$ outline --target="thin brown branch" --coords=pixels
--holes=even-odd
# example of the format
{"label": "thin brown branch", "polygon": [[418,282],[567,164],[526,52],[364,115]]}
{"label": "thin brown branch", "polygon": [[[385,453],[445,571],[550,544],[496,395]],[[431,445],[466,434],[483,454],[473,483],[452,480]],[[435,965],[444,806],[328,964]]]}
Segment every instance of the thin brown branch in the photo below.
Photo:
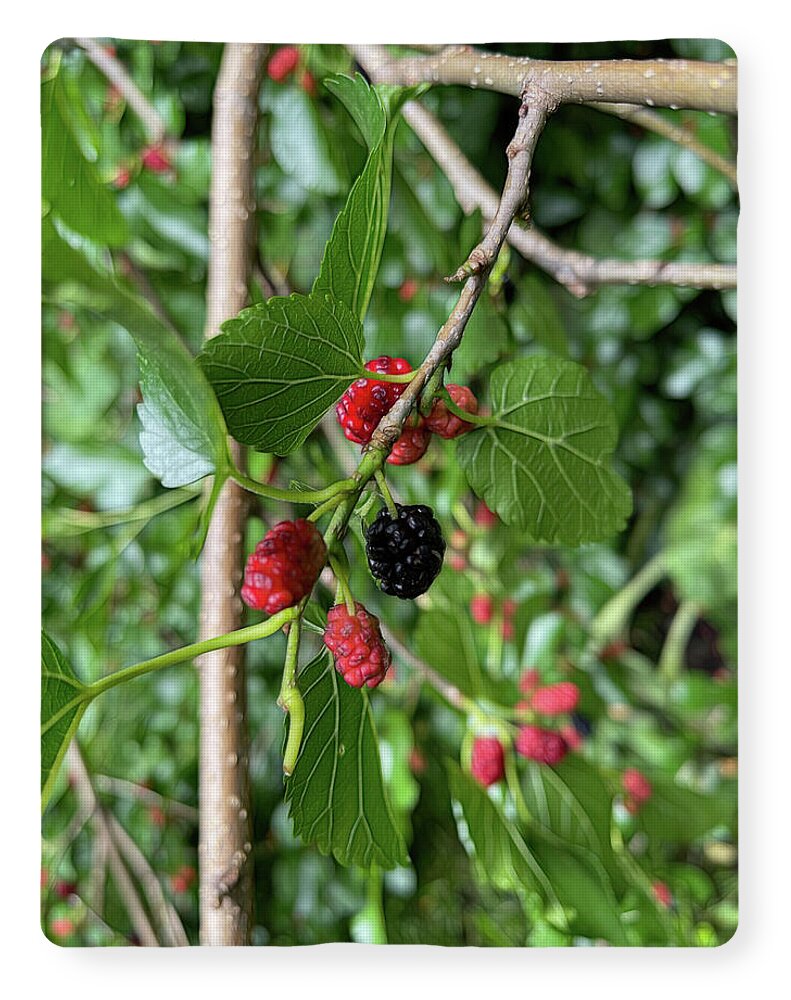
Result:
{"label": "thin brown branch", "polygon": [[437,690],[442,697],[452,706],[463,712],[466,708],[466,700],[461,691],[449,682],[430,666],[411,652],[405,644],[401,642],[389,628],[380,624],[383,636],[388,646],[397,653],[400,658],[406,662],[422,676],[424,680]]}
{"label": "thin brown branch", "polygon": [[168,946],[188,946],[189,941],[181,921],[175,909],[166,897],[159,879],[142,851],[115,816],[107,811],[106,818],[109,829],[118,849],[145,893],[150,910],[157,916],[164,941]]}
{"label": "thin brown branch", "polygon": [[154,146],[162,143],[167,133],[167,125],[163,118],[139,87],[119,60],[109,50],[94,38],[76,38],[75,40],[85,51],[88,57],[120,94],[143,124],[148,140]]}
{"label": "thin brown branch", "polygon": [[191,806],[176,800],[166,797],[155,791],[137,783],[128,780],[102,774],[94,774],[94,785],[100,792],[117,796],[134,798],[145,804],[158,806],[162,808],[164,812],[174,817],[193,823],[197,823],[199,817],[198,810]]}
{"label": "thin brown branch", "polygon": [[492,266],[514,220],[526,207],[531,166],[536,144],[549,116],[556,106],[554,99],[542,91],[532,87],[523,93],[519,113],[519,123],[513,139],[506,149],[509,165],[506,181],[494,215],[482,240],[471,252],[463,265],[446,280],[457,281]]}
{"label": "thin brown branch", "polygon": [[737,187],[737,173],[736,164],[701,142],[693,132],[682,126],[676,124],[651,109],[628,104],[613,104],[602,103],[588,105],[597,110],[607,113],[659,135],[689,150],[703,162],[725,176],[735,191]]}
{"label": "thin brown branch", "polygon": [[[737,271],[734,265],[705,262],[679,262],[652,260],[630,261],[608,258],[596,258],[580,252],[558,246],[534,226],[527,228],[514,223],[509,230],[508,241],[523,257],[549,274],[576,296],[583,297],[602,284],[662,285],[720,289],[737,287]],[[479,208],[485,220],[493,218],[497,207],[497,194],[470,163],[433,114],[414,101],[404,107],[404,117],[450,181],[460,205],[467,215]]]}
{"label": "thin brown branch", "polygon": [[[439,53],[388,62],[383,82],[406,85],[424,82],[487,89],[520,96],[527,87],[539,87],[562,103],[596,103],[603,102],[690,109],[732,114],[737,113],[737,69],[734,61],[718,63],[684,60],[605,60],[545,61],[478,50],[470,46],[450,46]],[[358,46],[363,51],[370,46]]]}
{"label": "thin brown branch", "polygon": [[[252,875],[249,863],[243,866],[231,893],[222,892],[226,874],[240,856],[250,854],[251,840],[244,662],[242,647],[232,647],[200,657],[200,829],[199,834],[201,943],[208,945],[241,945],[249,943],[252,915]],[[226,44],[215,87],[209,222],[210,255],[207,286],[206,338],[216,335],[222,322],[235,315],[246,305],[255,221],[253,170],[257,117],[257,98],[266,47],[259,44]],[[200,639],[238,629],[242,619],[242,605],[239,594],[243,562],[243,540],[247,506],[244,491],[230,481],[225,484],[214,511],[202,558]]]}
{"label": "thin brown branch", "polygon": [[72,741],[67,752],[68,767],[79,807],[86,815],[90,815],[96,839],[102,842],[102,849],[106,856],[109,869],[135,932],[142,945],[156,948],[160,943],[148,917],[145,907],[124,864],[115,841],[108,816],[98,800],[88,770],[76,741]]}

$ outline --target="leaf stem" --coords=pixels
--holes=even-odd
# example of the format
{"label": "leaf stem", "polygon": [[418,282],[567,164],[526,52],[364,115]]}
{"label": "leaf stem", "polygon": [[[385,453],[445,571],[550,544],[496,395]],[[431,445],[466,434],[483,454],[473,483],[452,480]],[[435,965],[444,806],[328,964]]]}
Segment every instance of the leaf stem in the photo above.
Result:
{"label": "leaf stem", "polygon": [[393,374],[374,372],[364,368],[361,373],[361,377],[374,381],[378,381],[401,384],[406,384],[410,382],[415,378],[415,371],[401,374]]}
{"label": "leaf stem", "polygon": [[330,566],[335,576],[342,599],[350,616],[356,615],[356,604],[350,587],[347,570],[342,564],[341,559],[336,555],[331,554],[329,557]]}
{"label": "leaf stem", "polygon": [[115,672],[85,687],[85,699],[89,700],[118,685],[146,674],[167,667],[192,660],[205,653],[224,648],[241,645],[273,634],[297,616],[296,608],[289,608],[260,623],[233,631],[201,642],[196,642]]}
{"label": "leaf stem", "polygon": [[458,406],[452,399],[446,388],[444,388],[436,394],[445,404],[451,413],[463,419],[465,422],[474,424],[478,426],[497,426],[501,425],[501,421],[497,417],[491,416],[487,416],[469,412]]}
{"label": "leaf stem", "polygon": [[236,468],[232,468],[229,475],[239,485],[250,492],[269,499],[298,504],[320,504],[356,487],[356,481],[352,478],[337,481],[322,489],[316,490],[283,489],[263,484],[245,475]]}
{"label": "leaf stem", "polygon": [[283,771],[286,776],[290,776],[294,770],[300,749],[305,719],[305,711],[304,702],[296,682],[301,625],[301,610],[293,621],[289,630],[285,660],[280,692],[277,703],[289,716],[289,727],[283,762]]}

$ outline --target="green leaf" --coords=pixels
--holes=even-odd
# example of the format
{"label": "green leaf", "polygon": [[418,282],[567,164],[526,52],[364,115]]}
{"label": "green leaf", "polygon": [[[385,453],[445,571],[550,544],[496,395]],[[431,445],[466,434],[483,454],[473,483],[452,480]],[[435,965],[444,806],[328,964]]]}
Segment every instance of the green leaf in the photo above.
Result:
{"label": "green leaf", "polygon": [[578,545],[605,539],[623,528],[632,508],[629,487],[611,468],[609,458],[616,445],[618,429],[615,415],[606,400],[597,392],[584,368],[563,359],[537,356],[501,365],[491,374],[491,395],[494,411],[491,424],[462,437],[456,451],[473,490],[506,522],[525,530],[536,543]]}
{"label": "green leaf", "polygon": [[239,442],[283,456],[300,446],[319,420],[362,371],[363,332],[361,323],[342,303],[294,294],[289,298],[275,298],[244,311],[223,325],[221,334],[209,341],[198,359],[215,391],[231,433]]}
{"label": "green leaf", "polygon": [[[139,436],[145,467],[167,487],[185,486],[212,473],[224,476],[229,463],[225,423],[215,395],[204,374],[175,331],[160,320],[142,300],[121,286],[108,274],[103,274],[91,268],[83,254],[69,246],[52,225],[44,227],[45,259],[53,257],[64,262],[65,270],[54,275],[55,280],[69,278],[88,284],[94,293],[93,304],[101,314],[124,328],[137,346],[143,402],[137,408],[143,426]],[[43,272],[48,277],[46,263]]]}
{"label": "green leaf", "polygon": [[605,783],[590,764],[576,756],[570,756],[554,769],[528,761],[524,771],[522,783],[524,798],[531,815],[546,833],[597,858],[605,868],[612,882],[619,886],[622,882],[622,872],[611,846],[610,836],[612,796]]}
{"label": "green leaf", "polygon": [[365,316],[377,274],[386,232],[392,179],[393,144],[400,105],[419,91],[415,89],[388,88],[381,93],[373,89],[358,75],[353,81],[346,77],[325,80],[325,85],[341,99],[360,129],[370,149],[366,165],[352,187],[345,205],[335,222],[311,295],[322,299],[328,294],[345,305],[362,321]]}
{"label": "green leaf", "polygon": [[77,678],[66,659],[46,632],[42,631],[41,684],[41,786],[42,808],[46,805],[51,793],[64,755],[90,700],[87,688]]}
{"label": "green leaf", "polygon": [[273,155],[284,172],[293,177],[305,189],[327,196],[338,194],[341,189],[341,184],[332,160],[327,136],[313,102],[302,89],[295,87],[279,87],[272,103],[272,121],[270,140]]}
{"label": "green leaf", "polygon": [[92,163],[85,159],[73,133],[68,116],[60,77],[56,76],[41,85],[42,157],[42,195],[51,207],[71,229],[104,245],[115,246],[123,244],[128,238],[126,223],[118,208],[113,194],[102,184]]}
{"label": "green leaf", "polygon": [[213,472],[224,475],[228,464],[227,433],[222,415],[213,392],[204,375],[176,333],[160,321],[148,307],[128,293],[119,290],[118,297],[107,310],[107,315],[128,331],[137,345],[143,401],[137,408],[143,428],[140,434],[140,443],[144,453],[144,465],[167,487],[178,487],[190,484]]}
{"label": "green leaf", "polygon": [[616,899],[601,866],[532,833],[527,837],[501,812],[483,789],[454,763],[447,763],[452,796],[460,807],[456,818],[463,820],[460,836],[467,849],[472,853],[481,876],[501,890],[512,891],[525,890],[538,893],[545,903],[549,920],[559,928],[590,937],[601,937],[617,945],[628,943]]}
{"label": "green leaf", "polygon": [[325,650],[303,669],[299,677],[299,686],[305,702],[305,726],[301,749],[293,774],[286,782],[285,800],[289,805],[295,833],[308,843],[315,843],[321,853],[333,855],[340,863],[368,868],[374,864],[389,868],[408,863],[405,844],[396,824],[385,791],[376,733],[367,691],[354,689],[345,684],[336,672],[330,654]]}
{"label": "green leaf", "polygon": [[735,797],[726,793],[704,795],[680,786],[668,777],[652,775],[651,780],[653,791],[651,798],[640,807],[638,821],[650,839],[660,845],[688,843],[702,837],[720,825],[728,826],[735,834],[736,806]]}
{"label": "green leaf", "polygon": [[423,659],[469,698],[485,698],[491,701],[507,704],[514,702],[512,685],[492,678],[486,672],[484,666],[484,652],[479,646],[481,630],[475,627],[468,615],[461,613],[460,609],[439,598],[442,607],[423,612],[420,616],[415,635],[418,652]]}

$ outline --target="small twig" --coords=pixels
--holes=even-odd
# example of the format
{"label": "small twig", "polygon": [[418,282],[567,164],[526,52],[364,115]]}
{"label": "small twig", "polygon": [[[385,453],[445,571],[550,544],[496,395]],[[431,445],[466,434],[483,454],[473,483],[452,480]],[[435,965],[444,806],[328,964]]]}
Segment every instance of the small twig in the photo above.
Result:
{"label": "small twig", "polygon": [[154,146],[161,144],[165,139],[168,126],[160,114],[140,89],[121,62],[98,41],[91,38],[76,38],[75,41],[83,48],[90,59],[123,97],[143,124],[148,140]]}
{"label": "small twig", "polygon": [[95,774],[94,781],[96,788],[101,792],[115,795],[135,798],[146,804],[162,806],[166,812],[175,817],[194,823],[198,822],[199,815],[197,809],[179,801],[168,798],[155,791],[144,786],[128,780],[101,774]]}
{"label": "small twig", "polygon": [[651,109],[627,104],[614,104],[601,103],[588,105],[597,110],[615,116],[661,136],[684,147],[712,168],[725,176],[733,189],[737,189],[737,171],[735,163],[721,155],[699,140],[694,133],[666,118]]}
{"label": "small twig", "polygon": [[159,879],[142,851],[115,816],[111,813],[106,813],[109,830],[118,848],[145,892],[151,911],[157,914],[166,944],[173,946],[188,946],[189,941],[182,923],[175,909],[165,896]]}
{"label": "small twig", "polygon": [[492,266],[514,220],[523,211],[527,203],[528,189],[532,160],[537,142],[549,116],[558,104],[555,98],[532,85],[523,92],[519,113],[519,122],[514,137],[507,147],[508,171],[504,187],[494,216],[484,237],[470,253],[466,262],[447,281],[460,281],[472,274],[488,269]]}
{"label": "small twig", "polygon": [[386,625],[380,623],[381,630],[386,642],[397,654],[423,677],[452,706],[460,711],[468,711],[468,701],[461,691],[442,677],[439,673],[409,650]]}
{"label": "small twig", "polygon": [[98,801],[88,770],[76,741],[72,741],[67,752],[68,765],[73,781],[73,786],[80,808],[90,816],[96,838],[103,840],[109,869],[113,877],[119,895],[124,904],[135,932],[143,945],[151,947],[158,947],[160,943],[147,915],[146,911],[119,853],[106,812]]}

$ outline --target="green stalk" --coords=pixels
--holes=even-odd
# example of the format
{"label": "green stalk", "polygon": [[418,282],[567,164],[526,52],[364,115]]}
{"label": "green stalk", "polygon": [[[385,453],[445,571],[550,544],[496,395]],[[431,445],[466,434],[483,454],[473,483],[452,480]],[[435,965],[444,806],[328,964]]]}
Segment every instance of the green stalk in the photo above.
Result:
{"label": "green stalk", "polygon": [[120,684],[160,669],[192,660],[205,653],[233,646],[241,645],[273,634],[285,624],[293,620],[297,614],[297,608],[288,608],[263,622],[227,633],[201,642],[193,643],[115,672],[85,687],[85,698],[89,700]]}
{"label": "green stalk", "polygon": [[290,776],[294,770],[299,752],[304,728],[305,716],[304,702],[296,682],[301,624],[301,617],[295,617],[289,630],[284,668],[278,704],[289,716],[289,731],[283,759],[283,771],[286,776]]}
{"label": "green stalk", "polygon": [[600,610],[591,624],[590,635],[600,646],[617,637],[623,632],[632,613],[641,600],[659,583],[666,573],[664,553],[660,552],[645,564],[641,570],[618,592]]}
{"label": "green stalk", "polygon": [[390,515],[392,519],[398,519],[398,512],[386,481],[385,475],[380,467],[374,473],[377,484],[384,499]]}
{"label": "green stalk", "polygon": [[675,680],[682,672],[685,653],[693,631],[700,615],[700,610],[696,602],[688,600],[681,603],[672,621],[661,652],[658,667],[660,675],[668,682]]}
{"label": "green stalk", "polygon": [[329,486],[319,490],[282,489],[260,483],[248,477],[234,467],[230,472],[230,477],[239,485],[248,491],[264,497],[270,499],[297,504],[321,504],[344,492],[348,492],[356,487],[356,481],[352,478],[337,481]]}

